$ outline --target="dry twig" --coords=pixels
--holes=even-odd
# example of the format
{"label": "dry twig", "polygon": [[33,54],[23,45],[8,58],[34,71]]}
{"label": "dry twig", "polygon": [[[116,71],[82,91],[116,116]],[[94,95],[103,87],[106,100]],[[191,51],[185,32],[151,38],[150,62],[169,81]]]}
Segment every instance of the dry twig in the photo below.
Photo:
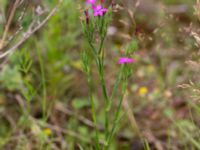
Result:
{"label": "dry twig", "polygon": [[1,38],[0,45],[0,50],[4,47],[5,43],[4,45],[5,41],[6,37],[7,37],[8,31],[10,27],[12,21],[17,7],[20,1],[21,0],[16,0],[10,14],[8,18],[8,20],[6,24],[2,39]]}
{"label": "dry twig", "polygon": [[35,20],[33,20],[28,29],[23,35],[22,37],[15,45],[4,52],[3,51],[0,55],[0,59],[1,59],[11,54],[20,46],[28,39],[29,39],[31,35],[32,35],[46,24],[47,21],[54,15],[57,10],[59,5],[62,1],[63,0],[60,0],[57,5],[53,8],[44,20],[35,27],[33,27],[33,24],[35,24]]}

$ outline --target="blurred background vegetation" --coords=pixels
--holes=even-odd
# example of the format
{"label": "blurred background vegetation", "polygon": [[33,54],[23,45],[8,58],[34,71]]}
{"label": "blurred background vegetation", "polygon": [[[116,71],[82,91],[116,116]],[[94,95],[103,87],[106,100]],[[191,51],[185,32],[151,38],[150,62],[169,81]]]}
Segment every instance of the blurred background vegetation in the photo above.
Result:
{"label": "blurred background vegetation", "polygon": [[[123,54],[123,50],[128,43],[132,42],[139,48],[134,55],[136,60],[134,72],[129,83],[127,99],[128,105],[124,105],[125,113],[120,125],[116,139],[112,143],[111,149],[116,150],[140,150],[144,149],[140,139],[133,127],[131,119],[133,113],[141,134],[147,141],[150,149],[163,150],[184,150],[200,149],[200,138],[199,128],[200,124],[199,115],[200,109],[198,101],[199,98],[194,89],[198,90],[199,85],[198,74],[199,66],[195,66],[189,62],[193,60],[199,61],[199,49],[195,44],[195,40],[190,34],[191,30],[198,30],[200,23],[194,13],[195,0],[140,0],[139,6],[135,9],[136,2],[131,0],[117,1],[118,5],[118,12],[113,12],[113,20],[109,27],[105,47],[106,55],[106,78],[108,89],[112,88],[119,66],[116,60]],[[81,51],[89,48],[83,36],[81,25],[80,16],[82,16],[80,7],[84,4],[82,0],[64,0],[55,15],[50,19],[46,25],[19,48],[16,52],[9,56],[9,61],[1,66],[0,77],[0,149],[5,150],[63,149],[70,150],[82,149],[87,150],[92,149],[94,133],[89,100],[86,78],[82,70],[82,64],[80,58]],[[9,6],[12,1],[6,0],[0,0],[0,33],[2,35]],[[98,109],[98,120],[101,130],[103,122],[103,113],[101,95],[101,91],[98,87],[99,81],[94,84],[97,88],[95,97],[95,101]],[[34,13],[32,9],[35,5],[34,3],[29,3],[27,14],[22,23],[23,28],[27,28]],[[48,10],[55,6],[56,1],[44,0],[46,1],[39,1],[36,5],[40,5]],[[47,102],[47,121],[43,121],[42,116],[43,111],[41,107],[43,97]],[[18,27],[17,19],[14,19],[8,35],[12,35]],[[130,11],[134,12],[134,21],[130,15]],[[187,83],[193,86],[187,89],[181,87],[188,87]],[[93,74],[97,74],[97,70],[94,67]],[[16,11],[20,12],[20,8]]]}

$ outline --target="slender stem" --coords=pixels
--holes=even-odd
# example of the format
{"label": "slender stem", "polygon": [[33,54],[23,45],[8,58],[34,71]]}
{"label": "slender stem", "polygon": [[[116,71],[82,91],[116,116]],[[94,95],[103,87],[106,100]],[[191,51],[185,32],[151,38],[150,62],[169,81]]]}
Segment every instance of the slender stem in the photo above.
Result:
{"label": "slender stem", "polygon": [[105,80],[104,69],[104,57],[103,55],[99,55],[101,54],[104,41],[104,38],[102,38],[101,41],[98,52],[99,53],[97,56],[96,51],[96,50],[92,43],[89,44],[93,51],[94,51],[96,66],[97,64],[98,72],[100,77],[100,81],[104,99],[105,103],[106,106],[104,111],[105,115],[105,139],[108,136],[109,132],[109,112],[111,103],[108,95],[107,92]]}
{"label": "slender stem", "polygon": [[129,120],[131,124],[132,128],[134,132],[135,133],[136,133],[137,137],[138,135],[141,140],[142,142],[143,140],[143,138],[141,134],[138,126],[136,120],[135,116],[130,107],[128,103],[127,99],[124,99],[123,104],[125,111],[127,114]]}
{"label": "slender stem", "polygon": [[98,65],[99,71],[98,69],[99,73],[101,82],[103,94],[105,99],[106,105],[109,101],[109,98],[107,93],[105,81],[104,72],[103,63],[102,58],[98,57],[98,63],[99,67]]}
{"label": "slender stem", "polygon": [[105,37],[106,36],[102,37],[101,42],[99,47],[98,54],[101,54],[101,52],[105,38]]}
{"label": "slender stem", "polygon": [[100,150],[99,139],[99,132],[97,128],[97,121],[96,116],[97,116],[95,111],[95,107],[93,95],[93,91],[92,78],[90,70],[88,74],[87,72],[87,77],[89,89],[90,97],[90,101],[92,109],[92,116],[95,127],[95,135],[96,149],[99,150]]}
{"label": "slender stem", "polygon": [[[111,102],[107,92],[105,79],[104,70],[104,55],[103,48],[104,40],[106,35],[102,35],[101,37],[101,41],[99,45],[98,49],[94,47],[92,43],[89,40],[88,42],[93,51],[94,56],[95,58],[96,66],[97,66],[100,79],[101,89],[102,87],[102,92],[105,104],[104,110],[105,116],[105,125],[104,123],[105,129],[105,140],[108,137],[109,133],[109,113]],[[104,18],[101,23],[101,28],[99,32],[102,33],[103,33],[104,22]]]}
{"label": "slender stem", "polygon": [[121,68],[119,72],[115,82],[114,85],[111,96],[110,101],[111,99],[111,102],[114,97],[117,91],[120,84],[122,78],[122,74],[123,66],[121,66]]}
{"label": "slender stem", "polygon": [[106,106],[104,107],[105,119],[105,139],[108,136],[109,132],[109,117],[110,103],[111,105],[109,97],[107,93],[106,84],[105,82],[104,69],[103,59],[100,55],[97,60],[98,69],[100,77],[102,92],[103,92],[103,96],[105,103]]}
{"label": "slender stem", "polygon": [[8,20],[6,24],[2,39],[1,39],[0,44],[0,48],[1,50],[4,46],[4,43],[6,39],[8,32],[8,31],[10,27],[10,25],[15,14],[15,12],[17,8],[17,6],[20,1],[21,0],[16,0],[12,8],[11,7],[11,12],[8,18]]}
{"label": "slender stem", "polygon": [[91,48],[94,55],[95,57],[97,54],[96,50],[94,46],[90,41],[89,44]]}
{"label": "slender stem", "polygon": [[108,137],[107,137],[106,141],[107,145],[106,144],[105,150],[108,150],[113,136],[114,134],[119,121],[120,116],[120,112],[122,108],[122,104],[124,97],[124,96],[126,92],[127,85],[128,83],[127,84],[127,79],[125,79],[124,83],[123,81],[122,90],[122,94],[120,98],[120,101],[118,105],[117,110],[114,117],[114,123]]}
{"label": "slender stem", "polygon": [[41,56],[41,54],[39,50],[37,50],[39,61],[40,69],[41,73],[42,85],[42,94],[43,92],[42,101],[42,110],[44,120],[46,116],[46,101],[47,97],[46,86],[46,81],[44,68],[44,64],[43,60]]}

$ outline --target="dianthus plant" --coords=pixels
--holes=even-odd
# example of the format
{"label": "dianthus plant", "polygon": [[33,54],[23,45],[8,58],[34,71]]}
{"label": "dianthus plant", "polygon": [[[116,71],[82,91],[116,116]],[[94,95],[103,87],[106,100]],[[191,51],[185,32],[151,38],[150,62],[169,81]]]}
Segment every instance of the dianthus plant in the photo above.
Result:
{"label": "dianthus plant", "polygon": [[[124,97],[127,88],[128,80],[132,72],[132,64],[135,60],[130,57],[130,54],[134,51],[132,51],[130,46],[126,48],[124,55],[118,59],[119,71],[117,76],[115,82],[112,92],[109,96],[108,92],[107,87],[105,79],[106,72],[105,71],[105,52],[104,44],[107,32],[108,25],[111,20],[112,14],[112,6],[105,7],[103,0],[99,2],[96,0],[87,0],[85,4],[87,7],[83,13],[84,19],[82,19],[82,25],[84,34],[90,48],[89,50],[84,50],[82,54],[83,69],[87,77],[88,85],[89,89],[92,114],[93,121],[95,125],[95,150],[108,150],[111,145],[111,142],[114,137],[115,133],[120,121],[121,116],[122,104]],[[98,72],[98,76],[100,81],[100,85],[102,90],[102,96],[104,100],[104,130],[102,131],[99,130],[99,125],[97,116],[97,112],[94,100],[94,94],[92,70],[92,64],[93,60],[95,62]],[[118,104],[116,110],[112,110],[113,117],[110,115],[110,111],[113,105],[113,101],[117,92],[120,91],[117,89],[121,89],[119,95],[119,100],[115,100]],[[100,140],[100,132],[104,133],[104,138]]]}

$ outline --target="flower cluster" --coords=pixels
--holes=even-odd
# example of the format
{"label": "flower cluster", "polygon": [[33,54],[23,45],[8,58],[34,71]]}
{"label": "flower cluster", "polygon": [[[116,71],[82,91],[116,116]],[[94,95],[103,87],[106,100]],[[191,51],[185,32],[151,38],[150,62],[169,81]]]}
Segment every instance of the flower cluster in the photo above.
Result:
{"label": "flower cluster", "polygon": [[107,9],[102,7],[102,5],[100,4],[98,5],[93,7],[94,15],[95,16],[103,16],[107,11]]}
{"label": "flower cluster", "polygon": [[107,8],[103,8],[102,4],[103,2],[103,0],[101,2],[101,4],[96,5],[96,2],[98,1],[94,0],[87,0],[87,2],[86,3],[92,6],[93,14],[95,17],[98,16],[104,16],[107,11]]}
{"label": "flower cluster", "polygon": [[[108,9],[103,7],[104,0],[100,0],[100,3],[98,3],[98,0],[88,0],[85,2],[87,3],[85,4],[90,6],[90,10],[89,10],[84,11],[85,18],[86,20],[86,24],[88,25],[90,22],[90,18],[89,13],[91,9],[92,12],[92,15],[95,17],[102,17],[107,13]],[[135,62],[136,61],[132,58],[126,57],[120,57],[118,60],[118,64],[130,64]],[[106,26],[102,24],[101,27],[102,28],[98,31],[102,31],[100,32],[101,34],[103,30],[101,29],[103,29],[102,26]],[[87,37],[91,37],[92,33],[91,33],[87,35],[89,36]],[[96,24],[102,23],[106,23],[104,22],[99,22]],[[92,26],[88,26],[90,28],[92,28]],[[86,31],[89,33],[89,30]],[[94,31],[92,30],[91,30],[92,32]],[[104,34],[103,34],[104,36],[106,35]],[[91,39],[90,41],[92,41]]]}

